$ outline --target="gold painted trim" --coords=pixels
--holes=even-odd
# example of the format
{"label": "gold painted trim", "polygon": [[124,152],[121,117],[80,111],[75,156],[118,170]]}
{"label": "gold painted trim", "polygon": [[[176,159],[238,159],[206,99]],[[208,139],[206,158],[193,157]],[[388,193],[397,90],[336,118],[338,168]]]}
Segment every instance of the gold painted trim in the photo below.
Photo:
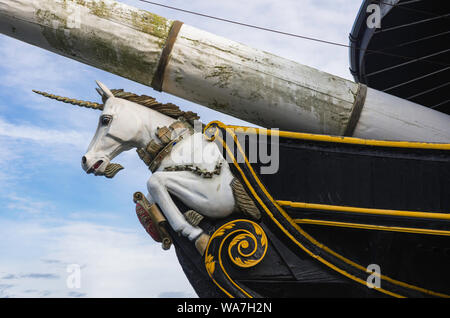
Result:
{"label": "gold painted trim", "polygon": [[[217,137],[222,143],[226,150],[230,155],[233,160],[235,166],[239,171],[243,178],[245,182],[254,196],[270,217],[285,234],[289,238],[297,245],[308,254],[312,257],[316,259],[324,264],[330,268],[347,277],[361,284],[366,285],[366,282],[348,273],[332,264],[321,257],[313,253],[305,247],[292,236],[274,217],[270,211],[267,207],[262,201],[256,193],[245,176],[245,175],[237,163],[231,152],[221,137]],[[289,220],[289,216],[284,212],[287,215],[283,215],[296,229],[314,244],[320,246],[321,244],[316,241],[306,233],[297,226],[293,221]],[[376,290],[384,293],[391,296],[399,298],[403,298],[404,296],[385,290],[381,288],[375,288]],[[265,188],[260,188],[265,192],[266,192]],[[253,169],[250,166],[250,168],[254,174]],[[270,196],[269,194],[269,199],[273,200]],[[255,180],[259,182],[259,178]],[[240,147],[239,143],[237,147]],[[247,163],[247,158],[245,158],[245,159]],[[276,203],[274,204],[278,207]]]}
{"label": "gold painted trim", "polygon": [[[282,137],[297,139],[317,141],[350,144],[381,147],[402,148],[430,149],[441,150],[450,150],[450,144],[446,143],[431,143],[419,142],[397,141],[378,140],[370,139],[365,139],[353,137],[347,137],[326,135],[305,133],[282,131],[260,128],[233,125],[225,126],[231,129],[247,129],[246,133],[255,133],[269,136],[273,134]],[[212,124],[218,124],[221,122],[213,121],[206,126],[208,127]]]}
{"label": "gold painted trim", "polygon": [[320,204],[287,201],[277,200],[277,204],[281,206],[286,206],[296,208],[332,211],[345,212],[367,214],[410,217],[417,218],[423,218],[445,220],[450,220],[450,213],[417,212],[413,211],[395,210],[381,209],[367,208],[344,206],[340,206]]}
{"label": "gold painted trim", "polygon": [[[237,231],[233,231],[226,236],[220,244],[219,249],[219,256],[218,258],[219,264],[222,270],[230,282],[244,294],[249,298],[251,298],[253,297],[249,294],[237,284],[234,281],[230,276],[223,265],[222,260],[221,258],[223,245],[226,239]],[[213,238],[212,236],[211,241]]]}
{"label": "gold painted trim", "polygon": [[367,224],[354,223],[331,221],[320,220],[308,219],[294,219],[294,222],[298,224],[307,224],[327,226],[341,227],[362,229],[371,230],[376,230],[398,232],[410,233],[423,234],[444,236],[450,236],[450,231],[441,230],[437,230],[418,228],[395,227],[375,225]]}
{"label": "gold painted trim", "polygon": [[[218,237],[224,235],[225,230],[234,228],[236,222],[244,222],[249,223],[254,227],[256,235],[261,235],[262,243],[265,246],[263,255],[255,262],[251,264],[244,265],[236,263],[230,252],[230,246],[236,239],[235,237],[228,247],[228,256],[232,262],[240,267],[248,268],[257,265],[265,256],[267,252],[268,243],[266,235],[263,229],[256,223],[247,219],[235,219],[223,225],[212,234],[207,245],[205,255],[205,266],[210,277],[217,286],[230,298],[235,298],[212,277],[215,270],[215,263],[214,256],[208,252],[209,250],[211,242]],[[218,259],[219,265],[225,275],[231,283],[245,295],[250,298],[254,298],[232,280],[222,263],[222,251],[224,242],[232,235],[238,232],[242,232],[249,236],[253,236],[252,233],[247,230],[240,229],[236,229],[225,236],[220,243],[218,250]],[[240,243],[236,241],[236,245]],[[257,247],[255,243],[255,251]]]}
{"label": "gold painted trim", "polygon": [[[292,218],[278,205],[268,192],[255,173],[239,143],[236,136],[232,130],[227,128],[229,127],[218,121],[214,121],[207,125],[205,129],[211,125],[216,124],[220,127],[225,129],[232,136],[250,171],[254,177],[260,188],[288,222],[301,234],[307,238],[312,243],[327,252],[338,258],[344,262],[362,271],[366,272],[366,268],[346,258],[330,249],[324,245],[317,241],[296,224]],[[247,185],[253,195],[273,221],[285,234],[289,238],[297,245],[308,254],[332,269],[345,276],[361,284],[366,285],[366,282],[348,273],[327,261],[318,255],[314,254],[299,242],[279,223],[252,187],[239,165],[236,161],[233,154],[228,147],[222,138],[218,135],[217,139],[219,139],[225,149],[233,160],[233,163]],[[407,288],[435,296],[444,297],[450,297],[449,295],[436,292],[402,282],[383,275],[379,275],[375,273],[379,277],[394,284]],[[374,289],[391,296],[400,298],[404,298],[404,296],[379,288]],[[355,139],[352,137],[336,137],[339,139]],[[450,144],[445,144],[450,150]],[[231,128],[239,126],[228,126]],[[296,134],[305,135],[300,133],[292,133]],[[335,137],[325,136],[326,137],[334,138]],[[311,135],[314,136],[321,136],[319,135]]]}
{"label": "gold painted trim", "polygon": [[[265,233],[261,227],[255,223],[252,223],[254,229],[256,234],[257,235],[261,236],[261,245],[264,249],[263,254],[259,258],[251,260],[243,260],[239,257],[233,257],[231,250],[234,246],[237,246],[237,249],[240,256],[244,258],[254,255],[258,249],[258,243],[257,239],[255,235],[249,231],[245,230],[241,230],[244,234],[237,235],[230,243],[228,247],[228,255],[230,259],[233,263],[239,267],[246,268],[250,268],[255,266],[262,261],[266,254],[268,245],[267,243],[268,241]],[[250,238],[254,243],[254,249],[250,253],[244,254],[241,249],[249,247],[247,241],[243,240],[245,238]]]}

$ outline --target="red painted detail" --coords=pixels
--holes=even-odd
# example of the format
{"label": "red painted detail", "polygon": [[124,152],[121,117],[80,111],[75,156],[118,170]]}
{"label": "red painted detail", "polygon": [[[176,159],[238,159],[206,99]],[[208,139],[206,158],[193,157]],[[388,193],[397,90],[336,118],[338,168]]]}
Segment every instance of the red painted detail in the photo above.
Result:
{"label": "red painted detail", "polygon": [[145,209],[144,210],[140,204],[136,204],[136,213],[139,220],[142,225],[148,234],[157,242],[161,242],[161,239],[157,230],[150,216],[149,211],[148,213]]}

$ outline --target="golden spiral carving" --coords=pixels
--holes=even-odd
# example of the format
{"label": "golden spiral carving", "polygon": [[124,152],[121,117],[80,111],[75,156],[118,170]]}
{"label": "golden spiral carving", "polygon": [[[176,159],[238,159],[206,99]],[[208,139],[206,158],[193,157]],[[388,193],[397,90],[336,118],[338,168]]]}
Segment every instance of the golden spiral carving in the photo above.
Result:
{"label": "golden spiral carving", "polygon": [[232,262],[236,265],[240,267],[247,268],[252,267],[259,263],[264,257],[267,249],[267,239],[264,232],[259,227],[259,225],[253,224],[255,231],[254,233],[245,231],[245,233],[239,234],[234,237],[230,243],[228,247],[228,254]]}
{"label": "golden spiral carving", "polygon": [[259,224],[247,219],[235,219],[223,225],[212,234],[205,252],[205,268],[210,277],[217,286],[229,297],[256,297],[257,295],[245,287],[234,281],[230,275],[233,271],[230,264],[242,269],[249,268],[255,266],[263,260],[266,254],[268,247],[268,239],[263,229]]}
{"label": "golden spiral carving", "polygon": [[[268,243],[267,237],[263,229],[255,222],[241,219],[229,222],[218,229],[212,236],[210,241],[220,240],[217,253],[221,255],[224,248],[228,251],[228,256],[232,263],[243,268],[248,268],[257,265],[264,257],[267,251]],[[207,252],[206,261],[207,269],[210,274],[214,273],[215,265],[215,257]],[[223,246],[229,241],[228,247]],[[219,261],[222,266],[221,259]]]}

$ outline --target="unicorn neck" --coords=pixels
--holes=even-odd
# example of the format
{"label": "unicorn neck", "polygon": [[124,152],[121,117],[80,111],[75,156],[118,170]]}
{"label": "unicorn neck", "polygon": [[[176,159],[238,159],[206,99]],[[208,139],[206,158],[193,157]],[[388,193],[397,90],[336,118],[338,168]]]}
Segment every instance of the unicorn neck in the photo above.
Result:
{"label": "unicorn neck", "polygon": [[160,113],[156,111],[150,109],[146,109],[147,111],[145,116],[142,116],[143,125],[143,129],[141,138],[139,138],[138,143],[138,148],[144,148],[153,140],[159,144],[160,142],[156,134],[157,130],[161,127],[168,126],[177,121],[177,120],[166,115]]}

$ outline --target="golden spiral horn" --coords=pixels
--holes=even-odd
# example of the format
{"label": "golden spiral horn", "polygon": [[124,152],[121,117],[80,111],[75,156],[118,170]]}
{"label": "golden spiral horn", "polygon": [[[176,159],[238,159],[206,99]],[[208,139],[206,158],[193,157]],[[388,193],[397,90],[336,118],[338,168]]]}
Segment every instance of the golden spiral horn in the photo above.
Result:
{"label": "golden spiral horn", "polygon": [[63,97],[35,90],[33,90],[33,92],[49,98],[57,100],[61,102],[68,103],[70,104],[88,108],[100,110],[103,110],[103,104],[101,104],[93,102],[79,100],[67,98],[68,97]]}

